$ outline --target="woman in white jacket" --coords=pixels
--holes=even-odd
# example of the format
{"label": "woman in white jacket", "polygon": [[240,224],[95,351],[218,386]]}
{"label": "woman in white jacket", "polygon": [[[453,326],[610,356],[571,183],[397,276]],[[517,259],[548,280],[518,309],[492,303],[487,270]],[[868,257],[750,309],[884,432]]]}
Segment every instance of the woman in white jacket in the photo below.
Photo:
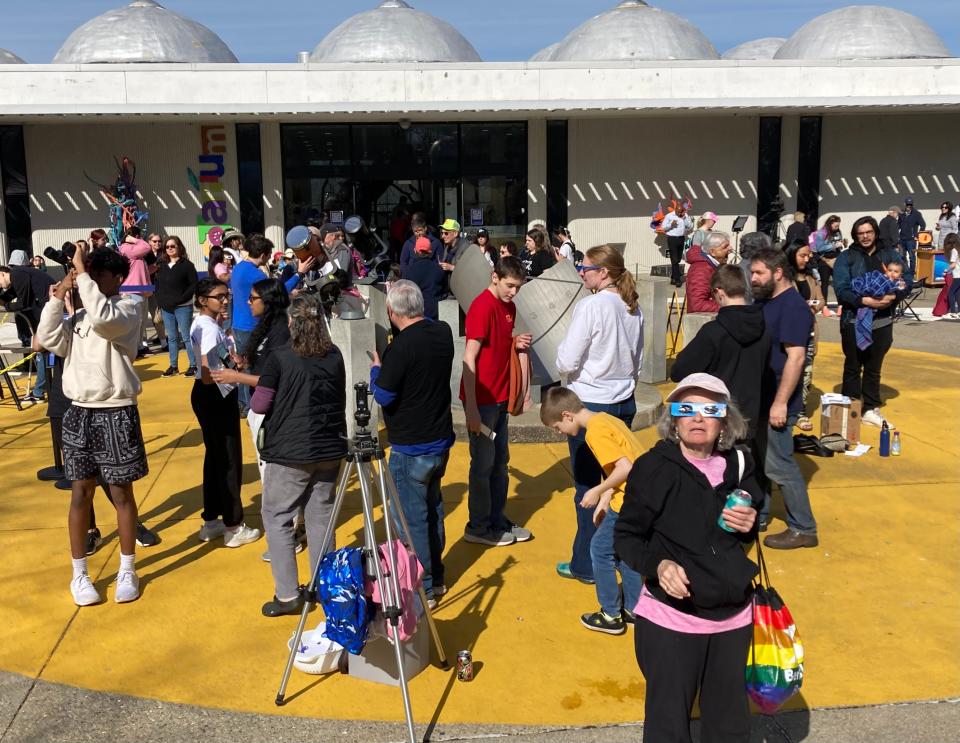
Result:
{"label": "woman in white jacket", "polygon": [[[643,353],[643,317],[639,308],[635,279],[625,267],[621,254],[607,244],[588,250],[579,269],[586,286],[593,294],[576,304],[570,327],[558,350],[557,367],[570,389],[575,392],[587,408],[596,412],[605,412],[621,419],[629,428],[636,413],[635,390]],[[591,509],[579,508],[585,492],[602,481],[602,470],[586,445],[582,431],[579,436],[569,438],[569,445],[575,488],[574,504],[577,516],[577,528],[570,561],[557,564],[557,573],[563,577],[574,578],[586,583],[594,583],[589,543],[595,531]]]}

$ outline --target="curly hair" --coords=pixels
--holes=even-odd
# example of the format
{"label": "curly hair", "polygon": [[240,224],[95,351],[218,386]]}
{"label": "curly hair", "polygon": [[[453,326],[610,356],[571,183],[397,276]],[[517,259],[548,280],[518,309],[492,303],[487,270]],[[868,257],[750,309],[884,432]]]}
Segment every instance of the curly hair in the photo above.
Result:
{"label": "curly hair", "polygon": [[290,320],[291,348],[300,357],[323,357],[334,347],[328,332],[324,309],[318,297],[311,295],[303,295],[292,300],[288,313]]}
{"label": "curly hair", "polygon": [[264,310],[251,334],[245,349],[241,349],[251,366],[255,364],[258,358],[258,348],[273,326],[277,323],[287,323],[287,309],[290,305],[289,296],[282,282],[277,279],[265,278],[253,284],[252,289],[256,291],[263,303]]}

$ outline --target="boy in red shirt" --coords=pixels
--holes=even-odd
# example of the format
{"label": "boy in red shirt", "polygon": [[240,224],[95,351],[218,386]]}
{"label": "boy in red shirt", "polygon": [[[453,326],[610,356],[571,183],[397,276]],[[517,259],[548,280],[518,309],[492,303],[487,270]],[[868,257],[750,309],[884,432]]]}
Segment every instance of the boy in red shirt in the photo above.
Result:
{"label": "boy in red shirt", "polygon": [[[490,286],[473,301],[466,315],[466,341],[460,397],[463,403],[469,436],[470,457],[468,505],[469,518],[464,537],[465,541],[493,546],[503,546],[532,539],[530,531],[512,523],[504,515],[507,494],[509,453],[507,428],[511,349],[514,342],[516,310],[513,300],[525,280],[525,272],[519,260],[513,257],[500,258],[493,272]],[[518,351],[528,349],[532,341],[531,334],[523,334],[516,337]]]}

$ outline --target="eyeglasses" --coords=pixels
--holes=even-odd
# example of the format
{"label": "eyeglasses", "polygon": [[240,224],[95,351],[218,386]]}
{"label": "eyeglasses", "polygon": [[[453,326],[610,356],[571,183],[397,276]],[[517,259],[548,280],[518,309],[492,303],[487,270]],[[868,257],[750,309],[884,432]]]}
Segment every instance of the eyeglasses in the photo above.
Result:
{"label": "eyeglasses", "polygon": [[874,230],[870,229],[872,230],[864,231],[859,231],[856,233],[856,237],[865,237],[872,236],[876,234]]}
{"label": "eyeglasses", "polygon": [[261,300],[261,296],[252,294],[248,296],[248,303],[252,303],[256,301]]}
{"label": "eyeglasses", "polygon": [[696,403],[672,402],[670,414],[674,417],[694,417],[698,414],[705,418],[724,418],[727,414],[727,403]]}
{"label": "eyeglasses", "polygon": [[161,239],[159,238],[152,238],[151,237],[150,242],[161,242]]}
{"label": "eyeglasses", "polygon": [[596,270],[601,270],[604,266],[586,265],[581,265],[577,267],[577,271],[582,274],[588,272]]}
{"label": "eyeglasses", "polygon": [[223,302],[229,298],[229,291],[224,293],[219,293],[211,295],[201,295],[206,298],[211,299],[215,299],[218,301]]}

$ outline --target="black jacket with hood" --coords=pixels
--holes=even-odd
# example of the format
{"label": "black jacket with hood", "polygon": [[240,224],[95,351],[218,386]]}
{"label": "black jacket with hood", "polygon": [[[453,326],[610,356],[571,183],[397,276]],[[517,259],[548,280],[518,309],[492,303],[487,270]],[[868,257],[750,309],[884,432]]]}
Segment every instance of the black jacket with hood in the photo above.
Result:
{"label": "black jacket with hood", "polygon": [[[757,525],[748,533],[730,533],[719,527],[718,520],[729,492],[738,486],[751,494],[754,507],[759,511],[764,497],[755,479],[752,457],[744,451],[744,474],[738,485],[740,468],[736,449],[721,453],[727,463],[723,482],[714,489],[702,473],[686,460],[678,444],[670,441],[661,441],[636,461],[626,482],[625,499],[615,525],[615,552],[620,559],[643,576],[647,590],[659,601],[681,612],[709,620],[723,620],[735,615],[751,600],[753,580],[758,572],[757,565],[747,557],[745,550],[757,537]],[[673,560],[683,568],[689,581],[690,597],[680,600],[669,597],[657,582],[657,567],[663,559]]]}
{"label": "black jacket with hood", "polygon": [[765,421],[769,410],[771,385],[769,361],[771,342],[766,333],[762,307],[754,305],[721,307],[715,320],[704,325],[695,337],[679,353],[671,369],[671,379],[676,382],[693,373],[704,372],[721,379],[730,391],[732,399],[748,422],[748,440],[753,438],[759,422]]}

